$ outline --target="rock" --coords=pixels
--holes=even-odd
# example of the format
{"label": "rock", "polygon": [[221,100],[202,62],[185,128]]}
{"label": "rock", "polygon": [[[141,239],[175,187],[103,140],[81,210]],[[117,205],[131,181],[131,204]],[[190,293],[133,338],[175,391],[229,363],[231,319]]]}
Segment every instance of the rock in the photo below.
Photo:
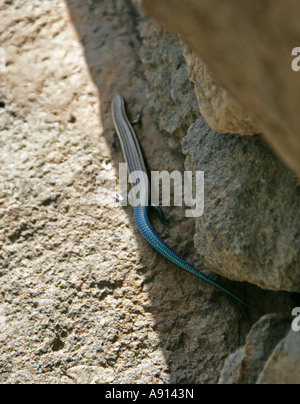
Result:
{"label": "rock", "polygon": [[187,157],[185,166],[188,171],[205,171],[205,210],[203,216],[196,219],[195,245],[205,265],[229,279],[249,282],[266,289],[300,292],[300,253],[299,249],[300,237],[299,229],[300,221],[300,187],[295,177],[276,157],[268,148],[259,136],[246,137],[237,135],[221,135],[209,128],[204,119],[200,118],[191,126],[183,143],[183,150]]}
{"label": "rock", "polygon": [[287,336],[277,345],[265,366],[258,379],[258,384],[295,384],[299,385],[300,381],[300,333],[291,330]]}
{"label": "rock", "polygon": [[[246,340],[246,344],[226,359],[220,378],[219,384],[255,384],[266,363],[279,341],[284,338],[291,326],[291,318],[283,315],[275,314],[268,314],[270,315],[263,316],[252,328]],[[295,366],[292,367],[295,371]]]}
{"label": "rock", "polygon": [[65,374],[68,378],[72,380],[76,384],[110,384],[114,382],[114,372],[112,368],[106,368],[94,366],[79,365],[70,368]]}
{"label": "rock", "polygon": [[200,57],[191,51],[183,42],[182,44],[185,56],[190,72],[190,80],[194,83],[195,91],[201,113],[210,127],[216,131],[222,133],[237,133],[243,135],[251,135],[261,133],[261,131],[254,122],[253,118],[250,117],[245,110],[239,103],[221,84],[214,76],[209,68]]}
{"label": "rock", "polygon": [[[291,306],[291,298],[285,293],[265,292],[254,286],[236,285],[223,279],[220,283],[248,294],[258,304],[247,317],[239,304],[211,286],[197,280],[160,257],[142,238],[136,227],[132,209],[122,209],[109,198],[102,204],[104,194],[99,178],[116,179],[119,162],[123,161],[119,147],[111,147],[112,120],[110,108],[112,98],[119,90],[127,98],[129,114],[133,117],[142,109],[144,113],[143,126],[135,128],[153,170],[182,170],[183,155],[178,153],[181,139],[187,128],[198,115],[197,103],[180,48],[173,38],[148,23],[132,6],[130,1],[116,0],[40,0],[30,4],[25,0],[5,1],[1,7],[1,22],[0,43],[8,52],[7,72],[1,76],[0,95],[0,344],[0,383],[54,384],[81,383],[217,383],[226,357],[242,345],[251,325],[263,311],[284,311]],[[167,80],[149,86],[150,106],[155,94],[150,88],[162,90],[165,103],[175,87],[180,95],[176,107],[170,103],[166,111],[170,120],[166,135],[176,153],[165,145],[150,116],[145,93],[147,83],[139,56],[144,42],[150,53],[155,51],[144,34],[144,27],[153,37],[158,53],[153,56],[155,74],[151,74],[151,55],[147,55],[147,78],[155,80],[167,49],[170,60],[161,71]],[[193,246],[194,221],[190,219],[177,221],[168,229],[154,217],[153,222],[159,233],[179,253],[208,274]],[[173,209],[177,217],[184,217],[184,207]],[[153,113],[163,120],[165,116],[157,114],[160,104],[156,102]]]}
{"label": "rock", "polygon": [[[239,347],[250,325],[241,308],[218,291],[178,269],[156,254],[142,238],[135,225],[132,209],[122,209],[113,202],[99,206],[96,199],[104,194],[97,179],[101,175],[116,179],[118,164],[123,160],[119,147],[111,148],[112,122],[110,104],[115,93],[121,91],[128,101],[129,113],[134,117],[141,108],[144,112],[143,127],[136,129],[153,169],[180,170],[184,156],[170,151],[149,116],[145,91],[147,85],[143,72],[143,66],[138,57],[141,44],[140,30],[143,23],[126,0],[87,1],[83,0],[42,0],[32,3],[21,1],[1,4],[0,24],[3,28],[0,33],[1,46],[9,49],[9,63],[5,76],[1,76],[0,97],[0,293],[0,383],[7,383],[171,383],[216,383],[225,358]],[[189,111],[190,100],[197,107],[184,58],[179,55],[180,46],[167,39],[174,55],[179,52],[171,73],[164,67],[166,94],[178,83],[182,99],[169,115],[178,114],[170,124],[183,136],[195,113]],[[155,227],[175,250],[196,264],[200,263],[193,245],[193,220],[184,220],[167,229],[154,218]],[[159,63],[155,56],[155,72]],[[175,212],[182,217],[180,209]]]}
{"label": "rock", "polygon": [[226,1],[218,0],[189,0],[185,1],[177,0],[143,0],[144,7],[148,14],[166,25],[173,33],[180,34],[194,52],[202,58],[225,88],[241,103],[247,114],[255,117],[255,121],[272,147],[285,163],[289,167],[300,177],[300,138],[299,134],[300,118],[298,109],[300,88],[299,72],[293,71],[291,66],[294,58],[291,54],[297,44],[294,38],[299,38],[300,30],[298,18],[300,11],[300,4],[294,0],[259,2],[255,4],[250,0],[241,2],[237,5],[235,0]]}
{"label": "rock", "polygon": [[146,78],[148,82],[147,100],[148,100],[150,112],[159,129],[165,136],[170,148],[181,152],[181,142],[189,126],[199,115],[198,104],[193,90],[193,86],[189,79],[188,70],[183,53],[182,48],[178,40],[166,32],[164,28],[154,22],[149,22],[145,29],[143,43],[140,53]]}

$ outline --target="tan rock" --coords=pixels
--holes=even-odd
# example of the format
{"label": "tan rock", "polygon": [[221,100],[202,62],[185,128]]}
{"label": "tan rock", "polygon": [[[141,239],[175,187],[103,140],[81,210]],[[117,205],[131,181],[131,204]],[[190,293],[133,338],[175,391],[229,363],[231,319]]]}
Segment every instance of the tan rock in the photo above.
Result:
{"label": "tan rock", "polygon": [[[220,292],[176,268],[154,252],[137,231],[132,208],[122,209],[113,203],[97,204],[104,191],[97,180],[98,176],[116,177],[118,163],[123,160],[119,149],[110,147],[112,127],[110,104],[114,94],[120,90],[126,97],[133,118],[140,109],[144,111],[143,128],[138,134],[150,160],[152,169],[175,169],[177,162],[150,120],[145,97],[146,83],[138,56],[140,46],[129,2],[105,0],[98,2],[82,0],[40,0],[30,4],[25,0],[1,3],[0,24],[0,43],[8,52],[7,72],[0,77],[0,349],[0,383],[169,383],[212,383],[217,380],[225,357],[239,346],[242,337],[241,322],[247,327],[248,320]],[[196,262],[192,249],[193,234],[191,221],[184,221],[166,231],[159,223],[157,229],[165,234],[169,244]],[[73,23],[82,43],[75,34]]]}
{"label": "tan rock", "polygon": [[214,76],[210,69],[200,57],[193,52],[183,43],[182,43],[186,60],[190,71],[190,80],[194,83],[196,96],[199,104],[199,108],[201,113],[211,128],[220,133],[237,133],[243,135],[253,135],[261,132],[254,121],[240,104],[235,97],[230,94]]}
{"label": "tan rock", "polygon": [[264,2],[246,0],[242,2],[215,0],[185,0],[144,0],[143,4],[148,14],[162,22],[174,32],[179,33],[194,51],[204,59],[220,82],[230,91],[249,113],[254,115],[267,140],[282,159],[300,178],[300,136],[299,132],[300,122],[299,105],[300,83],[300,73],[292,70],[292,63],[295,56],[291,55],[293,49],[299,45],[300,29],[299,23],[300,3],[293,0],[275,0]]}

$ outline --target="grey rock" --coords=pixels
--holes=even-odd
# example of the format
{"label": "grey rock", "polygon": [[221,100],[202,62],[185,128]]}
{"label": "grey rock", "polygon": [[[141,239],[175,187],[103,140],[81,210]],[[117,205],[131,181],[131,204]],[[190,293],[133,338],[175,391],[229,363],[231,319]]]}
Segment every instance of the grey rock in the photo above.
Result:
{"label": "grey rock", "polygon": [[162,26],[153,22],[149,22],[145,31],[143,43],[140,54],[144,69],[144,73],[148,83],[147,99],[149,104],[149,110],[160,131],[165,135],[169,147],[174,150],[181,151],[181,141],[190,125],[199,115],[197,100],[194,93],[193,85],[189,80],[189,75],[188,70],[181,46],[177,39],[165,31]]}
{"label": "grey rock", "polygon": [[[242,345],[254,318],[249,319],[238,305],[211,286],[198,281],[161,258],[143,240],[135,225],[132,209],[122,209],[111,202],[99,206],[97,196],[104,197],[97,176],[116,178],[118,162],[123,161],[120,150],[111,148],[112,123],[110,105],[113,95],[119,91],[125,94],[132,117],[143,107],[144,112],[143,127],[137,131],[153,169],[180,170],[183,156],[175,158],[163,141],[149,115],[145,93],[147,85],[138,56],[144,35],[145,20],[125,0],[40,0],[32,4],[22,0],[16,2],[5,1],[1,9],[1,45],[7,49],[8,59],[7,73],[1,77],[0,99],[5,105],[0,110],[0,343],[0,383],[214,383],[218,380],[225,358]],[[168,118],[175,118],[170,127],[178,137],[167,136],[179,151],[179,141],[198,112],[189,112],[190,99],[198,109],[192,87],[188,81],[186,66],[180,64],[176,83],[182,80],[176,109],[173,105]],[[183,220],[166,229],[154,218],[155,227],[176,251],[207,272],[193,246],[194,224],[192,220]],[[279,304],[274,292],[267,293],[272,299],[262,299],[266,292],[255,289],[253,299],[261,300],[265,310],[290,306],[290,300],[284,298]],[[176,50],[169,55],[172,60],[179,49],[167,38],[167,43]],[[166,86],[173,83],[171,74],[165,65],[164,77],[171,77]],[[189,92],[186,97],[184,87],[188,84]],[[158,49],[161,59],[165,53]],[[180,208],[175,213],[182,217]],[[185,63],[179,54],[180,63]]]}
{"label": "grey rock", "polygon": [[205,265],[224,276],[233,280],[246,281],[266,289],[300,292],[300,252],[299,248],[300,238],[299,228],[300,224],[300,187],[294,175],[284,166],[268,148],[259,136],[246,137],[237,135],[221,135],[209,128],[204,119],[200,118],[191,126],[183,143],[183,150],[186,155],[186,169],[194,171],[205,171],[205,210],[203,216],[196,219],[195,245]]}
{"label": "grey rock", "polygon": [[275,314],[268,314],[270,315],[263,316],[252,328],[246,339],[246,344],[226,359],[220,378],[219,384],[255,384],[267,361],[278,343],[287,333],[291,326],[291,318],[283,315]]}
{"label": "grey rock", "polygon": [[287,336],[277,345],[261,373],[258,379],[258,384],[293,384],[300,385],[300,333],[291,330]]}
{"label": "grey rock", "polygon": [[[242,315],[241,309],[212,287],[194,279],[158,256],[142,238],[135,225],[132,209],[122,209],[111,201],[103,206],[97,203],[97,195],[103,196],[97,177],[116,178],[118,165],[123,160],[119,148],[111,149],[112,121],[110,107],[111,100],[116,92],[122,92],[128,101],[129,112],[133,115],[144,107],[143,130],[137,128],[138,135],[149,157],[152,168],[171,170],[180,168],[149,116],[145,94],[146,83],[138,56],[142,23],[138,16],[138,28],[129,2],[122,0],[87,1],[83,0],[42,0],[30,4],[25,0],[1,4],[1,45],[10,50],[6,76],[1,76],[0,101],[6,104],[0,111],[0,383],[167,383],[171,382],[216,383],[225,357],[238,348],[249,326],[249,320]],[[155,226],[171,246],[195,264],[199,261],[193,246],[193,222],[186,220],[165,229],[154,217]],[[187,69],[182,69],[186,74],[182,83],[188,83]]]}

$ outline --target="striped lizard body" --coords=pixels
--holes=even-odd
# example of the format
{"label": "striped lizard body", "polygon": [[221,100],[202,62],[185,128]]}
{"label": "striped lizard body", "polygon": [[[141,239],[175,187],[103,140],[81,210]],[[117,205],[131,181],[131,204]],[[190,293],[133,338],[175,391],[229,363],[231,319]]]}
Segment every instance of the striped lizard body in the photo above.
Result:
{"label": "striped lizard body", "polygon": [[[250,307],[239,298],[221,285],[210,278],[177,254],[159,235],[151,224],[149,217],[149,210],[148,197],[150,194],[150,182],[147,176],[148,180],[139,184],[143,194],[140,199],[145,201],[144,203],[134,206],[134,210],[136,222],[141,233],[151,246],[161,255],[180,268],[221,290],[247,307]],[[121,94],[117,94],[112,103],[112,113],[115,129],[121,144],[123,155],[128,167],[129,174],[136,172],[143,172],[148,176],[148,172],[147,167],[141,147],[134,130],[127,116],[125,108],[125,101]]]}

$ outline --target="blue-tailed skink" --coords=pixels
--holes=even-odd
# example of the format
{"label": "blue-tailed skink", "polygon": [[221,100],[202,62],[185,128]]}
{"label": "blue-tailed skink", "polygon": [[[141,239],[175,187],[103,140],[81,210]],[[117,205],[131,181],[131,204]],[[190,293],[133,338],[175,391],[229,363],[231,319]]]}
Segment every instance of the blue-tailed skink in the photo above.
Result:
{"label": "blue-tailed skink", "polygon": [[[121,144],[123,155],[128,167],[128,173],[143,172],[147,175],[148,181],[145,181],[139,184],[141,191],[146,195],[150,196],[150,185],[149,174],[143,152],[135,132],[127,116],[125,106],[125,101],[122,95],[117,94],[113,100],[112,105],[112,115],[115,129]],[[238,297],[222,286],[200,271],[181,257],[169,247],[156,231],[152,225],[149,218],[149,204],[147,199],[145,202],[134,207],[134,211],[136,222],[141,233],[151,246],[161,255],[180,268],[221,290],[247,307],[250,307]],[[142,195],[139,200],[144,200]]]}

